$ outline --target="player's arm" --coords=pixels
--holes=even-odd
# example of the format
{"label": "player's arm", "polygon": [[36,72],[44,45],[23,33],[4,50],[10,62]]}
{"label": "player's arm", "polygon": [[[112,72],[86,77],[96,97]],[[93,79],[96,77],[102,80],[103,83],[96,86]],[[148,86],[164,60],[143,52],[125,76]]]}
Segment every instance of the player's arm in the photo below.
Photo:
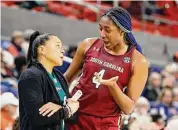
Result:
{"label": "player's arm", "polygon": [[[132,112],[138,99],[139,99],[142,92],[145,86],[147,80],[148,74],[148,62],[144,56],[140,55],[138,57],[137,55],[133,66],[134,67],[133,69],[133,73],[130,79],[128,86],[126,90],[126,97],[128,97],[124,99],[125,101],[125,104],[126,102],[128,103],[128,107],[127,104],[126,105],[127,107],[125,109],[125,110],[129,115]],[[125,107],[124,105],[125,105],[123,102],[122,108],[123,107]]]}
{"label": "player's arm", "polygon": [[95,40],[97,39],[95,38],[88,38],[86,39],[80,43],[78,47],[75,55],[72,61],[72,62],[67,70],[64,75],[68,82],[71,83],[73,79],[77,76],[78,73],[81,69],[81,67],[84,61],[84,57],[85,53],[90,47],[91,45],[94,41]]}
{"label": "player's arm", "polygon": [[99,79],[99,77],[97,76],[99,80],[98,81],[103,84],[107,86],[108,86],[109,90],[111,93],[116,102],[124,113],[126,114],[130,114],[133,110],[135,106],[136,102],[139,98],[143,90],[147,79],[148,73],[148,63],[146,59],[146,58],[141,55],[136,55],[135,57],[135,61],[133,67],[133,72],[128,85],[126,92],[126,94],[123,92],[121,90],[117,84],[118,83],[116,83],[119,77],[117,77],[117,76],[107,80]]}

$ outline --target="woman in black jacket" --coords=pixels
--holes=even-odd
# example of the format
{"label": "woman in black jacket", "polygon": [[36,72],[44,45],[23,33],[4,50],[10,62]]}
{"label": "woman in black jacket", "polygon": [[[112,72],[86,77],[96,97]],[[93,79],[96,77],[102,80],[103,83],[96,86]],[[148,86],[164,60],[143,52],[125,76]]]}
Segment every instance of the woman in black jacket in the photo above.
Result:
{"label": "woman in black jacket", "polygon": [[19,80],[18,86],[19,92],[19,98],[20,126],[20,130],[64,130],[65,128],[64,120],[70,117],[78,110],[79,104],[77,101],[72,101],[69,94],[67,82],[63,76],[58,70],[54,69],[54,66],[61,66],[63,62],[63,55],[64,51],[62,48],[62,43],[60,39],[54,35],[45,33],[46,34],[41,34],[37,31],[31,35],[30,40],[30,44],[27,57],[28,67],[22,74]]}

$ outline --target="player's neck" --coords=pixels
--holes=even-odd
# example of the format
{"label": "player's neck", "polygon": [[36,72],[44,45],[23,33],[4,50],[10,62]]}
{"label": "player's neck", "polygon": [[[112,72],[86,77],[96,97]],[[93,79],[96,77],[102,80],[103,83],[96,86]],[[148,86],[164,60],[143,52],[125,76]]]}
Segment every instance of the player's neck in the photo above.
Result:
{"label": "player's neck", "polygon": [[126,49],[127,47],[128,49],[128,44],[123,41],[124,42],[117,43],[115,47],[114,46],[115,51],[121,51]]}
{"label": "player's neck", "polygon": [[128,47],[128,46],[129,45],[124,42],[119,42],[121,43],[117,43],[117,45],[113,47],[112,52],[114,52],[116,54],[123,54],[127,51]]}

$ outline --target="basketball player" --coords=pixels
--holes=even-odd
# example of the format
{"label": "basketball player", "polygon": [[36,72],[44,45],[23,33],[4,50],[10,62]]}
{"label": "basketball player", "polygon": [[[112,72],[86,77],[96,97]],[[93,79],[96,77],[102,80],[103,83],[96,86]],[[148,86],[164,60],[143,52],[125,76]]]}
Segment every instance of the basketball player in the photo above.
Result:
{"label": "basketball player", "polygon": [[83,64],[82,74],[81,75],[78,83],[72,92],[73,95],[77,90],[81,90],[83,92],[83,96],[79,100],[80,104],[79,113],[78,124],[73,125],[69,125],[69,130],[117,130],[121,128],[118,122],[121,118],[122,113],[129,114],[133,111],[136,102],[139,98],[145,85],[147,79],[148,71],[148,62],[145,57],[141,53],[141,48],[136,41],[131,31],[131,18],[128,12],[122,8],[117,7],[111,9],[103,14],[100,20],[99,24],[100,34],[101,38],[88,38],[81,43],[78,48],[71,65],[65,74],[66,79],[70,82],[74,79],[82,64]]}

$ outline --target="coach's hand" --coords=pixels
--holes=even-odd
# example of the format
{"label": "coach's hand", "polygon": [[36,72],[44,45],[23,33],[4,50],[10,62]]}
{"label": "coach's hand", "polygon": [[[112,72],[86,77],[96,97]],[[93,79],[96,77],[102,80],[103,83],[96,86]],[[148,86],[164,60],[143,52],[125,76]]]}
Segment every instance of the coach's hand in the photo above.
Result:
{"label": "coach's hand", "polygon": [[119,77],[117,76],[113,77],[109,79],[105,79],[107,80],[101,78],[98,74],[96,71],[94,75],[96,76],[96,80],[100,83],[106,86],[110,86],[108,87],[112,86],[117,85],[117,81]]}
{"label": "coach's hand", "polygon": [[42,116],[46,116],[46,114],[48,118],[49,117],[51,116],[60,109],[62,108],[62,106],[55,104],[51,102],[48,102],[48,103],[42,106],[39,110],[39,111]]}

